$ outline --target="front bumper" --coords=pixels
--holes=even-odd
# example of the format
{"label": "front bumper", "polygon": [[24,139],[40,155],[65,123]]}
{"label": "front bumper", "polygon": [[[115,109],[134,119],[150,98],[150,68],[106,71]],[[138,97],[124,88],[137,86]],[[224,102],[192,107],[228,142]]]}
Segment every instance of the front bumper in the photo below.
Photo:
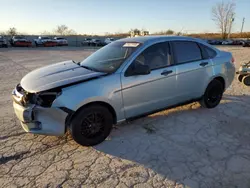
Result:
{"label": "front bumper", "polygon": [[23,106],[19,104],[15,101],[13,101],[13,105],[15,113],[17,117],[20,121],[23,128],[26,132],[31,132],[29,133],[48,135],[60,136],[64,134],[65,134],[66,130],[65,121],[68,114],[60,109],[51,107],[52,108],[46,108],[34,105],[30,105],[26,107]]}

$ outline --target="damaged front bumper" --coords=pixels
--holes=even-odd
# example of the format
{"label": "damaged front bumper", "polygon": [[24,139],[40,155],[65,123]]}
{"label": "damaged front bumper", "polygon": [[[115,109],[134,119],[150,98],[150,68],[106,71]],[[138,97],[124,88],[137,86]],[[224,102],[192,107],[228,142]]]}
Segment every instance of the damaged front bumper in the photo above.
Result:
{"label": "damaged front bumper", "polygon": [[20,121],[23,128],[26,132],[34,133],[35,134],[52,135],[59,136],[65,134],[66,130],[65,121],[68,115],[69,114],[59,108],[55,107],[42,107],[38,105],[34,104],[30,104],[24,105],[20,102],[22,97],[23,97],[21,93],[19,93],[16,89],[12,92],[13,100],[13,105],[15,113],[17,117]]}

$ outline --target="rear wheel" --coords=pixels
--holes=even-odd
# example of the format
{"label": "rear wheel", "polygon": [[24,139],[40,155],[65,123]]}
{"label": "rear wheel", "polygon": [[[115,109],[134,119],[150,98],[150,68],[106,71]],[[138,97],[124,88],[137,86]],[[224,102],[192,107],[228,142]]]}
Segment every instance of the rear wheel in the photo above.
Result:
{"label": "rear wheel", "polygon": [[244,76],[242,80],[242,83],[247,86],[250,86],[250,75],[246,75],[248,76]]}
{"label": "rear wheel", "polygon": [[111,131],[113,126],[113,119],[112,115],[108,109],[102,106],[98,105],[93,105],[82,109],[78,112],[77,113],[73,119],[70,125],[70,131],[72,136],[75,141],[81,145],[86,146],[92,146],[98,144],[102,142],[107,138]]}
{"label": "rear wheel", "polygon": [[213,80],[207,87],[207,88],[201,100],[200,101],[201,106],[207,108],[213,108],[217,106],[220,102],[223,94],[223,85],[220,81],[216,80]]}

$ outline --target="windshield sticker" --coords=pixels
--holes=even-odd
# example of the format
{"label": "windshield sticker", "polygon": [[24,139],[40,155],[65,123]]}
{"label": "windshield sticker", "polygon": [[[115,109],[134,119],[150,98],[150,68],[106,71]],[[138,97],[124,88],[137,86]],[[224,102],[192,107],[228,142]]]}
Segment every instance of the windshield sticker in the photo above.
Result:
{"label": "windshield sticker", "polygon": [[139,46],[140,43],[126,43],[122,46],[125,47],[135,47]]}

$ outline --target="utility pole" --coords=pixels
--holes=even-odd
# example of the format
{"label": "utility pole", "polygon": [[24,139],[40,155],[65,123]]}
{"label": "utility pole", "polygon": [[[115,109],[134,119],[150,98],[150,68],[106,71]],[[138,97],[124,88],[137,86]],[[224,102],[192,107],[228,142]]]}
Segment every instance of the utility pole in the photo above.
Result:
{"label": "utility pole", "polygon": [[233,20],[234,22],[234,14],[233,12],[231,19],[230,18],[230,23],[228,35],[228,40],[230,37],[230,36]]}
{"label": "utility pole", "polygon": [[245,18],[243,18],[242,22],[241,33],[241,38],[242,36],[243,28],[244,26]]}

